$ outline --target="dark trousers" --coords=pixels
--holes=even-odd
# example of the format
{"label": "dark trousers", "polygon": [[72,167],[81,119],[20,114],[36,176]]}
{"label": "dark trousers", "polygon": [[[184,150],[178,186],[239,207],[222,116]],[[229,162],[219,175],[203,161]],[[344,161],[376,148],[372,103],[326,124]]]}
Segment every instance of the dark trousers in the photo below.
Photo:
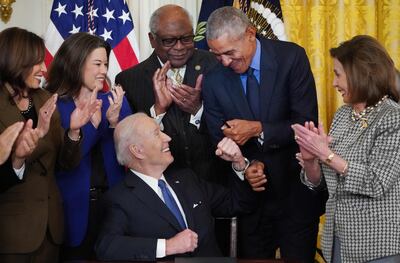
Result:
{"label": "dark trousers", "polygon": [[58,262],[59,254],[59,246],[53,242],[48,230],[42,243],[38,249],[30,253],[20,254],[0,254],[0,262],[5,263],[53,263]]}
{"label": "dark trousers", "polygon": [[65,245],[62,246],[61,251],[61,260],[63,261],[70,260],[97,259],[94,251],[94,247],[101,225],[101,221],[104,215],[104,208],[103,203],[100,199],[102,194],[98,193],[95,197],[90,200],[89,207],[89,218],[88,227],[86,235],[84,239],[80,245],[76,247],[72,247]]}
{"label": "dark trousers", "polygon": [[280,203],[274,200],[268,200],[259,207],[258,211],[250,215],[241,216],[238,221],[239,225],[239,230],[238,245],[239,249],[238,253],[239,257],[244,258],[268,259],[275,258],[276,249],[280,247],[281,258],[290,260],[294,260],[302,262],[314,262],[314,257],[316,252],[316,248],[319,220],[318,216],[313,222],[302,223],[285,214]]}

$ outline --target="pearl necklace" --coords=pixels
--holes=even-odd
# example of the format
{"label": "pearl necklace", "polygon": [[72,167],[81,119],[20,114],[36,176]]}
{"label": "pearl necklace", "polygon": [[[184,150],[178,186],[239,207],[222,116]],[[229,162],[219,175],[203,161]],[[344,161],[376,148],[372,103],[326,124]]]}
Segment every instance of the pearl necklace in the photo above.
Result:
{"label": "pearl necklace", "polygon": [[22,115],[23,114],[24,115],[30,113],[28,112],[32,109],[33,105],[32,98],[30,97],[28,98],[29,102],[28,107],[26,110],[20,111]]}
{"label": "pearl necklace", "polygon": [[368,120],[367,115],[371,112],[377,107],[384,101],[388,98],[388,95],[385,95],[374,105],[366,108],[359,113],[356,112],[355,109],[353,109],[351,115],[351,119],[355,122],[359,120],[361,120],[361,127],[363,128],[367,128],[368,126]]}

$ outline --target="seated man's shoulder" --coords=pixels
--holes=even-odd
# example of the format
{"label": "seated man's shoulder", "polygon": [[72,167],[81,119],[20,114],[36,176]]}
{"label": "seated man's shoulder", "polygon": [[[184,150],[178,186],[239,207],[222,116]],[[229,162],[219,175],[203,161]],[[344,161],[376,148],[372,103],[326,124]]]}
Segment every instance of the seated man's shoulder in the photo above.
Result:
{"label": "seated man's shoulder", "polygon": [[192,182],[196,182],[200,179],[199,178],[192,169],[188,168],[183,168],[169,167],[165,170],[164,175],[168,180],[177,180],[188,183]]}

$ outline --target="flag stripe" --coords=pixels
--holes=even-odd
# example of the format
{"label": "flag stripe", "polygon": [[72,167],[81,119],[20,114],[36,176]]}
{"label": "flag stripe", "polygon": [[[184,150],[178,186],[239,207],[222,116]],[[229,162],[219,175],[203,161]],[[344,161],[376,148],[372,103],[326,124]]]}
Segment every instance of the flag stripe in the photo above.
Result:
{"label": "flag stripe", "polygon": [[[138,63],[138,61],[130,43],[128,39],[124,38],[119,44],[115,46],[113,50],[116,55],[117,60],[121,68],[128,68]],[[123,55],[118,55],[120,54],[125,54]]]}

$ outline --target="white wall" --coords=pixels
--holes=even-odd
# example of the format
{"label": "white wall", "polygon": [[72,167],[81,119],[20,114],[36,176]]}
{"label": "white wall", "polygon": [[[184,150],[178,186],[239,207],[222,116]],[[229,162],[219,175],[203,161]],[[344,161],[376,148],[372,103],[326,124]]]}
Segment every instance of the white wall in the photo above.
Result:
{"label": "white wall", "polygon": [[[197,19],[201,4],[201,0],[126,0],[133,17],[140,53],[140,59],[141,61],[148,57],[152,51],[152,50],[147,37],[149,18],[152,12],[159,7],[166,4],[176,4],[186,8],[193,17],[194,25],[197,25]],[[0,30],[10,27],[18,26],[19,27],[24,28],[37,34],[43,36],[49,23],[50,13],[53,1],[51,0],[17,0],[12,4],[13,12],[10,21],[6,24],[2,21],[0,21]]]}

